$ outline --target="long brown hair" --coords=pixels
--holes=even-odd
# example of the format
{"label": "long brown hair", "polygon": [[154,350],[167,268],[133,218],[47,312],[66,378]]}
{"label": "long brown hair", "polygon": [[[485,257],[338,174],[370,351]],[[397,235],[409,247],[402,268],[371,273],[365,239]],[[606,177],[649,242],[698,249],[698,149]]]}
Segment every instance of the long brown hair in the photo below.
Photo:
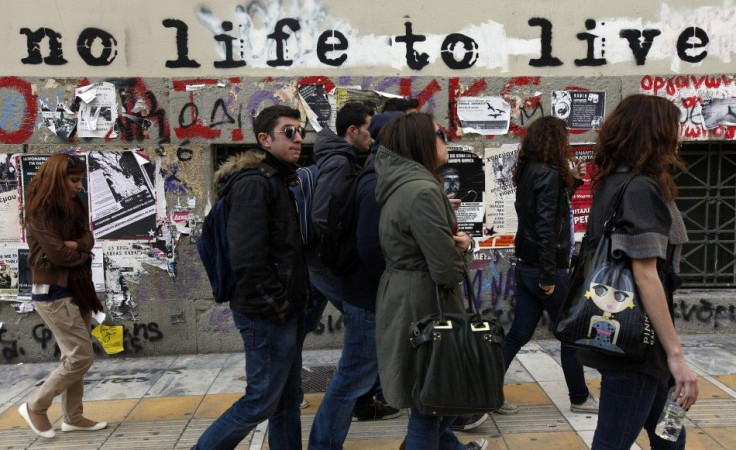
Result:
{"label": "long brown hair", "polygon": [[433,116],[427,113],[419,112],[410,114],[399,115],[384,125],[379,134],[379,140],[382,146],[396,153],[419,163],[436,176],[439,165],[437,154],[437,138]]}
{"label": "long brown hair", "polygon": [[65,183],[67,175],[83,175],[85,171],[85,164],[77,156],[60,153],[51,156],[43,163],[27,187],[25,195],[25,213],[26,221],[37,221],[48,226],[52,226],[61,231],[62,236],[69,237],[74,232],[75,221],[71,218],[76,218],[81,202],[79,198],[70,196]]}
{"label": "long brown hair", "polygon": [[677,195],[677,187],[670,171],[671,167],[684,168],[684,164],[677,154],[679,143],[679,125],[680,113],[679,108],[670,101],[660,97],[638,94],[625,97],[604,122],[600,131],[596,145],[596,153],[594,170],[592,176],[594,191],[600,189],[604,180],[619,167],[627,167],[634,172],[652,178],[662,190],[665,200],[672,201]]}
{"label": "long brown hair", "polygon": [[518,185],[522,173],[528,162],[540,162],[557,170],[566,187],[572,187],[573,177],[569,164],[573,155],[569,142],[569,137],[565,121],[552,116],[545,116],[535,121],[527,128],[525,136],[521,144],[517,162],[514,168],[512,179],[513,185]]}

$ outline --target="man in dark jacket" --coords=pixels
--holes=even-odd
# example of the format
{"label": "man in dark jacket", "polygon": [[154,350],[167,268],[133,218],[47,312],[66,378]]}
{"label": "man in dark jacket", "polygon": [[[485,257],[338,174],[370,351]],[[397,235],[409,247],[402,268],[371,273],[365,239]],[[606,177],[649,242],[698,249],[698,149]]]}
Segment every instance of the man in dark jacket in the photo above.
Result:
{"label": "man in dark jacket", "polygon": [[243,338],[246,360],[247,393],[237,401],[205,431],[194,449],[233,449],[258,423],[269,419],[269,447],[275,449],[301,449],[300,404],[302,400],[301,381],[301,345],[303,334],[304,309],[309,300],[308,276],[302,253],[302,243],[295,205],[290,195],[287,184],[295,180],[295,167],[300,155],[303,133],[298,110],[284,106],[270,106],[257,115],[254,131],[260,147],[230,158],[216,173],[216,180],[222,183],[244,169],[257,169],[258,173],[249,174],[238,179],[228,191],[225,198],[229,210],[227,228],[231,266],[237,278],[236,292],[230,303],[235,324]]}
{"label": "man in dark jacket", "polygon": [[[330,210],[330,205],[345,204],[351,200],[346,197],[352,194],[351,190],[352,180],[361,168],[357,159],[358,153],[367,153],[370,149],[372,139],[369,131],[373,110],[359,102],[349,102],[342,106],[336,117],[336,133],[326,127],[319,132],[314,147],[314,156],[316,161],[323,160],[315,186],[312,201],[311,220],[318,237],[326,231]],[[316,291],[314,307],[308,312],[306,331],[313,331],[318,324],[328,299],[341,313],[343,300],[339,288],[339,277],[332,273],[321,261],[315,245],[305,250],[312,286]]]}

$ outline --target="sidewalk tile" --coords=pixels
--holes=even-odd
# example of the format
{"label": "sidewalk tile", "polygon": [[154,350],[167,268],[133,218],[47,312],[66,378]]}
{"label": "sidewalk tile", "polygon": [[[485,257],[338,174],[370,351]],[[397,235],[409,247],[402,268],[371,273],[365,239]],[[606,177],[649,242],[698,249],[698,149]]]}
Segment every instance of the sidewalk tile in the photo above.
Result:
{"label": "sidewalk tile", "polygon": [[[16,428],[28,428],[28,426],[24,419],[21,417],[18,411],[19,404],[17,404],[12,406],[0,415],[0,430],[4,430]],[[60,420],[62,415],[60,403],[53,403],[46,412],[52,425],[57,423],[60,424]]]}
{"label": "sidewalk tile", "polygon": [[574,450],[575,449],[587,450],[588,448],[581,438],[574,432],[551,432],[549,433],[528,433],[508,434],[504,436],[508,449],[513,450],[525,450],[537,448],[558,449]]}
{"label": "sidewalk tile", "polygon": [[232,405],[237,400],[243,395],[241,394],[209,394],[204,397],[204,399],[197,408],[193,416],[194,419],[216,419]]}
{"label": "sidewalk tile", "polygon": [[728,394],[702,377],[698,377],[698,400],[709,399],[727,399],[732,397]]}
{"label": "sidewalk tile", "polygon": [[126,422],[131,421],[161,421],[183,419],[189,419],[194,413],[201,402],[204,396],[184,396],[180,397],[143,398],[140,402],[130,413]]}
{"label": "sidewalk tile", "polygon": [[[687,450],[710,450],[722,448],[734,448],[733,446],[720,447],[724,444],[720,444],[717,440],[710,436],[710,431],[715,429],[709,429],[707,433],[704,429],[702,429],[695,427],[686,427],[686,446]],[[636,441],[642,450],[651,450],[648,436],[646,431],[642,431]],[[730,445],[736,445],[736,440],[732,440]],[[736,429],[732,429],[731,432],[736,431]]]}
{"label": "sidewalk tile", "polygon": [[124,421],[132,410],[140,401],[140,399],[125,399],[121,400],[91,401],[84,401],[84,416],[95,421],[102,421],[110,423],[119,423]]}
{"label": "sidewalk tile", "polygon": [[[703,430],[718,443],[726,449],[736,449],[736,427],[720,427],[718,428],[708,428]],[[688,450],[690,448],[688,444]],[[709,448],[715,448],[714,446]]]}
{"label": "sidewalk tile", "polygon": [[539,385],[535,383],[517,383],[513,384],[504,384],[504,392],[505,400],[510,403],[519,405],[542,404],[551,404],[552,402]]}
{"label": "sidewalk tile", "polygon": [[714,377],[719,381],[726,385],[730,388],[736,390],[736,375],[718,375]]}

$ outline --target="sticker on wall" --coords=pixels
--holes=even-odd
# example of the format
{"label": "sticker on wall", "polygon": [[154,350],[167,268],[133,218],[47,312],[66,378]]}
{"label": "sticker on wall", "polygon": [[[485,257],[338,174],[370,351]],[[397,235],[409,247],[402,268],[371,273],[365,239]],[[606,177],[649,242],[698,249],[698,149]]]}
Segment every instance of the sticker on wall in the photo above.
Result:
{"label": "sticker on wall", "polygon": [[475,133],[483,135],[502,135],[508,133],[510,122],[510,106],[501,96],[490,96],[486,97],[460,97],[457,101],[457,113],[463,133]]}
{"label": "sticker on wall", "polygon": [[124,351],[123,341],[124,343],[124,327],[121,325],[117,325],[109,326],[100,324],[93,329],[91,333],[100,343],[107,354],[116,354]]}
{"label": "sticker on wall", "polygon": [[105,152],[94,151],[89,153],[89,176],[90,184],[92,229],[95,239],[150,239],[154,237],[156,224],[156,209],[154,193],[154,167],[145,156],[135,151]]}
{"label": "sticker on wall", "polygon": [[580,130],[588,130],[599,129],[602,123],[605,113],[605,105],[606,93],[603,91],[575,91],[563,90],[563,91],[552,91],[552,110],[554,116],[565,121],[569,129]]}
{"label": "sticker on wall", "polygon": [[117,103],[115,86],[111,83],[107,82],[100,82],[75,89],[75,95],[81,100],[77,120],[77,136],[82,137],[114,138],[117,137],[114,127],[118,115],[117,110]]}
{"label": "sticker on wall", "polygon": [[462,231],[473,237],[481,237],[483,233],[483,225],[485,218],[485,210],[483,199],[485,184],[485,177],[482,159],[466,147],[460,146],[453,146],[448,149],[448,162],[439,168],[438,172],[443,181],[444,192],[448,197],[461,200],[460,206],[456,213],[458,224],[458,231]]}

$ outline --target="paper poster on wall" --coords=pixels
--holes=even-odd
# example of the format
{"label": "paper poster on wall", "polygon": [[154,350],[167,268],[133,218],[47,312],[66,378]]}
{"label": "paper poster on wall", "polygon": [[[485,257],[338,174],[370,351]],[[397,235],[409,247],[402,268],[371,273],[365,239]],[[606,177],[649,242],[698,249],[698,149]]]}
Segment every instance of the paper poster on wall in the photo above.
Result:
{"label": "paper poster on wall", "polygon": [[386,101],[391,98],[402,98],[402,96],[388,93],[370,90],[363,90],[358,88],[342,87],[336,89],[336,111],[339,111],[343,104],[347,102],[360,102],[377,112],[381,111]]}
{"label": "paper poster on wall", "polygon": [[473,153],[471,147],[457,146],[450,146],[448,150],[448,162],[439,168],[438,172],[443,181],[443,186],[445,193],[452,198],[460,199],[462,203],[456,213],[458,224],[458,231],[462,231],[473,237],[481,237],[483,233],[483,225],[485,218],[485,209],[483,201],[485,182],[485,177],[482,158]]}
{"label": "paper poster on wall", "polygon": [[156,209],[153,184],[154,174],[154,167],[147,158],[135,151],[111,152],[102,152],[89,152],[89,171],[92,227],[95,239],[150,239],[154,237],[156,225]]}
{"label": "paper poster on wall", "polygon": [[571,207],[573,215],[573,224],[575,240],[579,242],[585,233],[587,226],[587,221],[592,201],[592,189],[590,176],[592,172],[592,162],[594,158],[594,144],[590,143],[583,143],[579,144],[571,144],[576,160],[582,161],[586,162],[586,174],[583,179],[584,184],[577,188],[571,199]]}
{"label": "paper poster on wall", "polygon": [[20,223],[20,215],[17,184],[17,169],[15,156],[10,154],[0,154],[0,243],[15,243],[20,242],[21,238]]}
{"label": "paper poster on wall", "polygon": [[[19,208],[22,210],[25,203],[25,194],[29,184],[40,168],[50,155],[22,154],[19,157],[20,175],[19,179],[21,183],[21,192],[22,196]],[[79,194],[85,206],[89,212],[89,185],[88,176],[82,177],[82,190]],[[75,154],[83,163],[87,164],[87,154]],[[25,242],[25,232],[21,226],[20,233],[22,242]]]}
{"label": "paper poster on wall", "polygon": [[96,293],[97,292],[105,292],[104,258],[103,244],[96,242],[92,250],[93,257],[91,266],[92,278]]}
{"label": "paper poster on wall", "polygon": [[475,133],[483,135],[502,135],[508,133],[510,122],[510,106],[501,96],[490,96],[486,97],[461,97],[457,99],[457,113],[463,133]]}
{"label": "paper poster on wall", "polygon": [[605,113],[605,106],[606,92],[602,91],[553,91],[551,95],[553,115],[565,121],[569,129],[588,130],[599,129],[603,120]]}
{"label": "paper poster on wall", "polygon": [[117,100],[115,87],[112,83],[106,82],[100,82],[75,89],[75,95],[80,99],[77,126],[77,136],[82,137],[94,137],[103,138],[108,137],[112,138],[117,137],[114,126],[118,116],[117,109]]}
{"label": "paper poster on wall", "polygon": [[18,251],[17,247],[4,247],[0,246],[0,300],[5,301],[17,301],[19,277],[18,268]]}
{"label": "paper poster on wall", "polygon": [[32,283],[30,267],[28,263],[29,250],[27,246],[20,246],[17,250],[18,281],[18,290],[17,301],[31,301],[31,293]]}
{"label": "paper poster on wall", "polygon": [[486,188],[486,192],[489,197],[487,201],[487,228],[492,230],[494,235],[514,235],[517,230],[518,221],[514,205],[516,193],[516,188],[512,182],[513,171],[518,155],[518,144],[506,144],[499,147],[485,149]]}
{"label": "paper poster on wall", "polygon": [[63,105],[58,105],[53,109],[43,104],[41,111],[42,119],[45,126],[52,132],[64,140],[68,140],[76,127],[78,119],[77,115]]}
{"label": "paper poster on wall", "polygon": [[736,125],[736,98],[733,97],[729,98],[718,98],[702,99],[700,105],[704,126],[709,129],[716,128],[721,125],[726,126],[732,126]]}
{"label": "paper poster on wall", "polygon": [[331,126],[331,122],[333,106],[330,101],[326,92],[324,84],[303,84],[298,87],[299,98],[303,107],[306,112],[308,120],[317,133],[325,126]]}

